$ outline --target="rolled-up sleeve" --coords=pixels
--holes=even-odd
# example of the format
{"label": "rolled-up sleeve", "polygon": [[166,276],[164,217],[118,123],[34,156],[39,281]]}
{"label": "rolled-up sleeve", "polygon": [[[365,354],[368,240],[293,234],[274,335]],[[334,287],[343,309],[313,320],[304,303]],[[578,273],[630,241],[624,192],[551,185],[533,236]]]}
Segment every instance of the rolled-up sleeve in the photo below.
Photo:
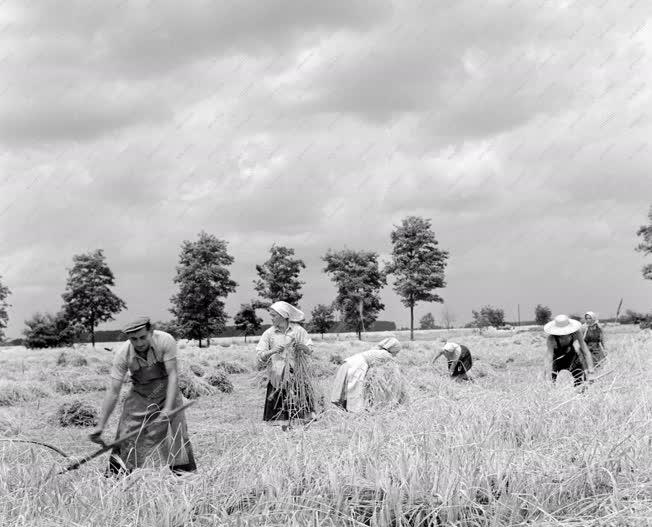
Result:
{"label": "rolled-up sleeve", "polygon": [[177,345],[176,340],[172,336],[168,334],[164,334],[158,344],[159,348],[162,353],[163,361],[168,361],[173,360],[177,358]]}
{"label": "rolled-up sleeve", "polygon": [[110,373],[110,378],[123,382],[128,369],[127,358],[128,351],[129,347],[129,342],[125,342],[117,350],[114,355],[112,366]]}
{"label": "rolled-up sleeve", "polygon": [[263,354],[271,349],[271,342],[269,330],[266,330],[261,336],[261,337],[257,344],[256,349],[256,356],[259,363],[265,363],[266,361],[262,356]]}

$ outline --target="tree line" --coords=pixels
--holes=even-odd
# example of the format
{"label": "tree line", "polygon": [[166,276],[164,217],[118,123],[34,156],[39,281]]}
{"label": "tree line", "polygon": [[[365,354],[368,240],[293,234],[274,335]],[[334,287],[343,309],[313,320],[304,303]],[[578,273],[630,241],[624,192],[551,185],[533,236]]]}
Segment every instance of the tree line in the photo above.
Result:
{"label": "tree line", "polygon": [[[392,277],[394,290],[410,314],[410,339],[414,339],[414,309],[418,302],[444,303],[437,291],[446,287],[445,274],[449,252],[440,248],[429,219],[409,215],[391,232],[390,241],[392,248],[390,261],[382,265],[377,252],[351,249],[329,250],[322,258],[324,271],[336,286],[336,296],[330,304],[319,304],[311,311],[310,330],[324,334],[335,324],[335,312],[339,312],[344,327],[361,335],[371,327],[385,307],[380,298],[380,292]],[[159,324],[179,337],[197,340],[199,345],[224,331],[228,317],[225,308],[225,299],[236,290],[238,285],[231,277],[229,268],[235,259],[229,254],[227,242],[202,230],[195,241],[182,242],[174,279],[179,291],[170,298],[173,320]],[[94,347],[96,329],[99,324],[114,320],[114,315],[127,308],[126,303],[114,293],[115,279],[102,249],[74,256],[62,296],[63,304],[58,314],[36,313],[27,321],[24,333],[28,344],[36,348],[71,344],[82,333],[88,334]],[[303,296],[300,275],[306,264],[295,255],[294,249],[274,244],[266,261],[256,267],[257,278],[253,281],[258,298],[242,304],[233,318],[235,326],[246,337],[259,331],[263,322],[256,312],[280,300],[299,306]],[[473,312],[472,327],[505,326],[503,309],[487,305]],[[8,320],[8,296],[12,293],[0,278],[0,341],[4,338]],[[652,254],[652,206],[648,214],[650,223],[639,228],[636,234],[643,240],[635,249],[647,255]],[[420,319],[420,329],[451,328],[455,317],[446,308],[443,313],[443,326],[436,326],[431,312]],[[544,324],[551,319],[550,309],[538,304],[535,310],[535,323]],[[643,268],[643,278],[652,279],[652,263]],[[630,318],[638,318],[639,314],[632,312]]]}

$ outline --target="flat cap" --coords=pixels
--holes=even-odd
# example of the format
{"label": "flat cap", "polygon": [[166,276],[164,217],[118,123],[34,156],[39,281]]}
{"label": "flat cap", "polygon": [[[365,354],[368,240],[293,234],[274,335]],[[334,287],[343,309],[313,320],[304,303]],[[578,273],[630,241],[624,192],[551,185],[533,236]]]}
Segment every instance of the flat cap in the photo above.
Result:
{"label": "flat cap", "polygon": [[135,332],[147,326],[150,322],[150,318],[145,316],[141,316],[127,324],[123,327],[122,331],[126,334]]}

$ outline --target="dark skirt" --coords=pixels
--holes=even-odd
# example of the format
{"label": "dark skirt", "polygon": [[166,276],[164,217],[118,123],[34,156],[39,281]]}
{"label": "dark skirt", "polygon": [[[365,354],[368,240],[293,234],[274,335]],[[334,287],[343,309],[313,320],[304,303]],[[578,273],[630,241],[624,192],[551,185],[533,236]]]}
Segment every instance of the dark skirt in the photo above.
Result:
{"label": "dark skirt", "polygon": [[[472,368],[472,357],[469,349],[465,346],[461,346],[462,350],[458,361],[455,367],[454,371],[451,371],[451,376],[457,380],[471,380],[466,373]],[[449,370],[452,367],[455,361],[448,361]]]}
{"label": "dark skirt", "polygon": [[307,402],[307,407],[303,408],[294,408],[292,403],[285,389],[275,389],[272,384],[268,382],[265,401],[263,420],[268,421],[299,419],[305,419],[309,418],[315,407],[314,402],[311,397]]}

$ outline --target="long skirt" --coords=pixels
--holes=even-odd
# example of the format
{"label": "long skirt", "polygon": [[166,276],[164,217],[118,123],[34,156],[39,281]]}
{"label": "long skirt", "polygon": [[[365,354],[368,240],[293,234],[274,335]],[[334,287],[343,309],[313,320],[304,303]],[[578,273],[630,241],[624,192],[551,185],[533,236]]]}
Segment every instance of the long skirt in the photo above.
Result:
{"label": "long skirt", "polygon": [[[162,422],[150,425],[139,434],[122,443],[113,449],[111,454],[108,471],[112,474],[130,472],[135,468],[168,466],[175,472],[197,470],[191,444],[189,440],[184,412],[179,412],[171,417],[169,422]],[[116,439],[156,419],[165,401],[152,402],[151,398],[139,394],[132,389],[124,401],[123,409],[119,423]],[[175,402],[175,408],[184,404],[179,393]]]}
{"label": "long skirt", "polygon": [[589,349],[592,357],[593,363],[596,368],[600,367],[604,361],[606,357],[604,352],[599,343],[590,342],[592,343],[587,343],[587,346]]}
{"label": "long skirt", "polygon": [[355,355],[345,361],[339,368],[335,378],[333,388],[331,394],[331,402],[340,406],[350,412],[358,413],[364,410],[365,406],[365,379],[368,369],[368,364],[364,357]]}
{"label": "long skirt", "polygon": [[303,407],[298,408],[285,389],[281,388],[276,388],[268,381],[266,392],[263,420],[268,421],[299,419],[306,419],[310,418],[315,409],[315,402],[309,392],[307,401],[303,401]]}

